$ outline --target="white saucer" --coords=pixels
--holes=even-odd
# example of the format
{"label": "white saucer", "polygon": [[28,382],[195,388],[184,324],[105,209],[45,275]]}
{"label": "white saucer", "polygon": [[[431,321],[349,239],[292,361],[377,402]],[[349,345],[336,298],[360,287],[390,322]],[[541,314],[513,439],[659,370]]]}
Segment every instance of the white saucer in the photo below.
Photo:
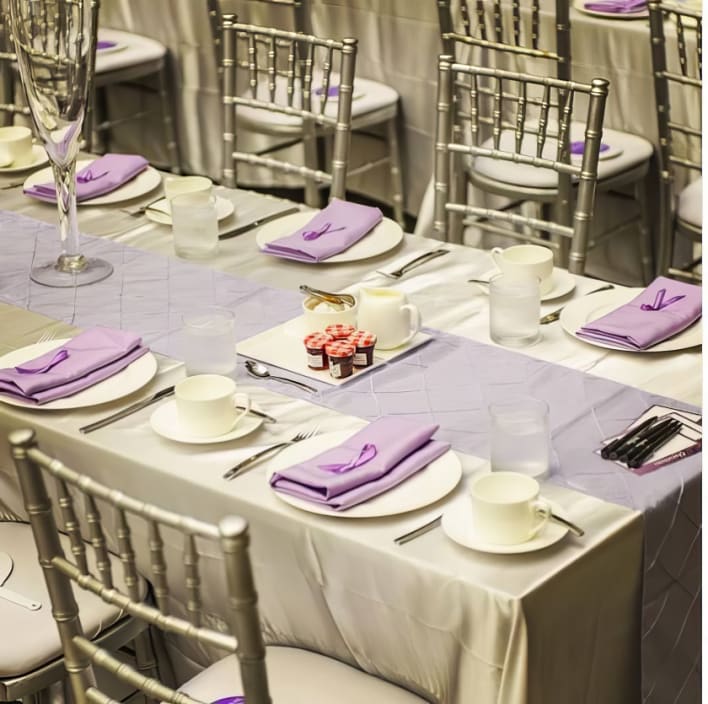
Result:
{"label": "white saucer", "polygon": [[[552,275],[552,285],[551,290],[541,295],[540,301],[546,301],[561,297],[573,291],[576,285],[575,277],[566,270],[558,268],[554,268]],[[479,278],[486,279],[499,272],[495,269],[484,274]],[[489,287],[485,284],[477,284],[480,290],[487,294],[489,293]]]}
{"label": "white saucer", "polygon": [[[472,507],[469,497],[465,496],[451,504],[442,516],[442,528],[446,535],[455,542],[465,547],[482,552],[498,554],[519,554],[537,551],[553,545],[564,537],[568,531],[567,527],[549,520],[538,536],[525,542],[512,545],[504,545],[488,543],[480,539],[475,535],[472,524]],[[554,512],[563,517],[563,512],[558,505],[553,502],[549,502]]]}
{"label": "white saucer", "polygon": [[39,145],[32,145],[32,160],[30,163],[20,166],[15,166],[11,165],[3,167],[0,167],[0,174],[8,174],[19,173],[42,165],[48,162],[48,157],[43,146]]}
{"label": "white saucer", "polygon": [[[240,420],[235,428],[229,432],[221,435],[205,438],[190,435],[180,428],[177,415],[176,400],[170,400],[158,407],[152,414],[150,418],[150,424],[152,428],[158,435],[177,442],[189,444],[206,444],[221,443],[240,438],[254,431],[263,423],[264,419],[252,414],[247,414]],[[254,409],[259,410],[255,405]]]}
{"label": "white saucer", "polygon": [[[172,221],[171,212],[168,200],[165,198],[151,205],[149,209],[145,210],[145,216],[151,221],[166,225],[171,225]],[[216,196],[216,201],[217,217],[219,221],[231,215],[234,211],[234,204],[230,200]]]}

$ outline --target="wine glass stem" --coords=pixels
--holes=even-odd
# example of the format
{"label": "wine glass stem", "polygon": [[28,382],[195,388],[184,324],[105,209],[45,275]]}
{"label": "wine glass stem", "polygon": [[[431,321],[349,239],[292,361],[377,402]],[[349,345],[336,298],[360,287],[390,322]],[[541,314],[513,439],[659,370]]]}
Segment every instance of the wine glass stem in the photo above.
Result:
{"label": "wine glass stem", "polygon": [[86,259],[79,251],[79,237],[76,204],[76,181],[75,177],[76,165],[75,159],[71,159],[68,164],[52,164],[57,192],[57,202],[59,217],[61,252],[56,267],[65,272],[77,272],[83,270],[86,266]]}

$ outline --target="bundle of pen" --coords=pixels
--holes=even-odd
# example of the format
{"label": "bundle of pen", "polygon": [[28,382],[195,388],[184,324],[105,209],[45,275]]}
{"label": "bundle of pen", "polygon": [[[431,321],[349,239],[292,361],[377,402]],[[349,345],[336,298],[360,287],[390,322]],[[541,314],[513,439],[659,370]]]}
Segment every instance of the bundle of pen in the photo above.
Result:
{"label": "bundle of pen", "polygon": [[[684,414],[662,407],[654,407],[645,413],[621,435],[608,442],[599,452],[602,458],[620,463],[636,473],[641,474],[687,456],[701,450],[702,437],[700,416],[693,414]],[[671,442],[677,437],[677,442]]]}

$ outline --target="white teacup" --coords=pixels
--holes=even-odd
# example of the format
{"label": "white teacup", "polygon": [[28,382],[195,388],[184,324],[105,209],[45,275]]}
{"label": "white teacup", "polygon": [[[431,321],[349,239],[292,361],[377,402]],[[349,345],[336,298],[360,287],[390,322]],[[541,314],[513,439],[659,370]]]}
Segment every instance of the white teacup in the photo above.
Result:
{"label": "white teacup", "polygon": [[169,202],[176,196],[186,194],[194,194],[197,196],[203,196],[203,201],[207,203],[212,193],[213,183],[209,178],[201,176],[167,176],[164,180],[164,185],[165,196]]}
{"label": "white teacup", "polygon": [[328,325],[340,323],[357,326],[358,299],[354,306],[346,306],[342,305],[341,309],[337,309],[337,307],[314,297],[306,297],[302,303],[303,315],[306,332],[324,331]]}
{"label": "white teacup", "polygon": [[[246,394],[236,392],[236,384],[231,378],[212,374],[205,374],[188,377],[175,386],[175,397],[179,424],[185,432],[196,437],[215,437],[230,432],[251,409],[251,401]],[[239,412],[235,407],[237,401],[245,408]]]}
{"label": "white teacup", "polygon": [[33,159],[32,142],[32,133],[29,128],[22,126],[8,126],[4,127],[0,127],[0,167],[12,166],[13,167],[21,167],[31,164]]}
{"label": "white teacup", "polygon": [[553,284],[552,279],[553,267],[553,251],[540,245],[514,245],[505,249],[496,247],[491,250],[492,257],[498,269],[505,274],[518,278],[537,278],[540,282],[540,290],[542,294],[547,293],[551,290]]}
{"label": "white teacup", "polygon": [[493,472],[479,477],[472,484],[470,494],[472,505],[472,519],[475,535],[484,542],[503,545],[511,545],[523,543],[536,536],[550,519],[551,509],[547,501],[539,497],[540,487],[537,481],[528,475],[512,472]]}
{"label": "white teacup", "polygon": [[415,305],[408,303],[405,294],[397,290],[385,288],[363,288],[360,292],[359,301],[358,328],[374,333],[377,337],[376,346],[380,349],[393,349],[410,341],[421,328],[421,318],[419,310]]}

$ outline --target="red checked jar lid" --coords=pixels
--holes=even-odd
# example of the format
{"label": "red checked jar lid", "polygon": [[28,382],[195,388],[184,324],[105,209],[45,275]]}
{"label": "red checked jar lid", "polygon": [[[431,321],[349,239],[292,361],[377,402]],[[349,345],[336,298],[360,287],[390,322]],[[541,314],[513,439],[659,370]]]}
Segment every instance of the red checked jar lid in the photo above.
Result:
{"label": "red checked jar lid", "polygon": [[321,332],[315,332],[307,335],[303,340],[307,355],[307,363],[308,367],[319,370],[327,368],[328,364],[328,359],[325,350],[326,345],[333,342],[333,338],[325,333]]}
{"label": "red checked jar lid", "polygon": [[353,325],[345,323],[336,323],[328,325],[325,329],[325,333],[331,335],[336,340],[346,340],[351,334],[355,332],[355,328]]}
{"label": "red checked jar lid", "polygon": [[328,357],[330,375],[334,378],[345,378],[351,376],[353,372],[353,361],[356,348],[353,344],[347,341],[337,340],[326,345],[325,350]]}
{"label": "red checked jar lid", "polygon": [[354,344],[356,348],[353,363],[355,367],[367,367],[373,364],[373,353],[377,338],[375,334],[364,330],[356,330],[347,340]]}

